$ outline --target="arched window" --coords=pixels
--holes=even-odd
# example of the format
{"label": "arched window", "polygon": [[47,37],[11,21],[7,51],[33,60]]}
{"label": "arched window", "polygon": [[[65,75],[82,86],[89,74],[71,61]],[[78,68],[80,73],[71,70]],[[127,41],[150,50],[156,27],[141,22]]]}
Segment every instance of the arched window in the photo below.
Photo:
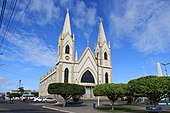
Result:
{"label": "arched window", "polygon": [[69,49],[70,51],[69,45],[66,45],[65,49],[65,53],[68,54],[69,54]]}
{"label": "arched window", "polygon": [[108,83],[108,73],[106,71],[105,76],[105,83]]}
{"label": "arched window", "polygon": [[104,60],[107,60],[107,53],[105,51],[104,56]]}
{"label": "arched window", "polygon": [[64,72],[64,83],[68,83],[68,81],[69,71],[67,67]]}
{"label": "arched window", "polygon": [[81,79],[81,82],[86,83],[95,83],[94,78],[90,71],[88,69],[83,75]]}

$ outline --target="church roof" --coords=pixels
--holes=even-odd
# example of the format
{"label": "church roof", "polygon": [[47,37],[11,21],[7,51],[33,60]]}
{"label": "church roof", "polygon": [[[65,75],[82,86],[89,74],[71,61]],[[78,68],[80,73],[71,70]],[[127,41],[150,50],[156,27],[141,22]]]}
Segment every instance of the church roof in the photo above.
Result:
{"label": "church roof", "polygon": [[87,52],[89,52],[95,62],[96,62],[95,58],[90,48],[88,47],[86,47],[85,51],[83,53],[80,58],[78,62],[80,63],[87,54]]}
{"label": "church roof", "polygon": [[67,11],[64,24],[63,28],[62,33],[63,34],[69,33],[71,36],[71,30],[70,23],[69,10],[67,7]]}
{"label": "church roof", "polygon": [[102,18],[100,18],[99,28],[98,35],[98,43],[100,44],[104,44],[102,43],[106,42],[106,38],[103,26],[102,22]]}

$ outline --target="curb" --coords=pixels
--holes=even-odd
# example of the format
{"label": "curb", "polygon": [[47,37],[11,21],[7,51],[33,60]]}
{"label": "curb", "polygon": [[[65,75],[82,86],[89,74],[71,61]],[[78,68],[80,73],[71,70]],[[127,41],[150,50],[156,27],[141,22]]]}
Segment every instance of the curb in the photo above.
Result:
{"label": "curb", "polygon": [[50,107],[45,106],[41,106],[44,108],[54,110],[67,113],[76,113],[74,112],[63,110],[58,109]]}

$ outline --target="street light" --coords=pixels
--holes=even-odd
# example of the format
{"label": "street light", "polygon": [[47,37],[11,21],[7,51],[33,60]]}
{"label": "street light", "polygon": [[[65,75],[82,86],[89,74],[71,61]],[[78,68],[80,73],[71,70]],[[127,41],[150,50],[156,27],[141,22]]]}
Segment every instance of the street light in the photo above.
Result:
{"label": "street light", "polygon": [[[99,83],[99,79],[98,66],[99,66],[98,63],[98,59],[99,61],[98,57],[99,53],[97,51],[97,59],[96,57],[97,61],[97,86]],[[99,107],[99,96],[96,98],[98,98],[97,103]]]}
{"label": "street light", "polygon": [[97,51],[97,59],[96,57],[97,61],[97,84],[99,84],[99,79],[98,66],[99,66],[98,63],[98,59],[99,61],[98,57],[99,53]]}
{"label": "street light", "polygon": [[168,76],[167,65],[169,65],[169,63],[160,63],[165,66],[165,71],[167,76]]}

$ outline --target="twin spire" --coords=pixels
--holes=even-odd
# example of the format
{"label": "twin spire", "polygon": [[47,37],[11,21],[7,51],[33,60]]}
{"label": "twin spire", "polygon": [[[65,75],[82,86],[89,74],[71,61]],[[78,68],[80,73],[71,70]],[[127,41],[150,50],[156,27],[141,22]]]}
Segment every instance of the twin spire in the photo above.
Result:
{"label": "twin spire", "polygon": [[[103,26],[102,22],[102,18],[100,18],[99,28],[98,35],[98,43],[100,44],[104,44],[102,43],[106,42],[106,38]],[[69,14],[69,10],[67,7],[67,11],[64,24],[63,28],[62,33],[63,34],[69,33],[71,36],[72,32],[71,34],[70,20]]]}
{"label": "twin spire", "polygon": [[69,33],[71,36],[71,30],[70,23],[69,10],[67,7],[67,11],[64,24],[63,28],[62,33],[63,34]]}
{"label": "twin spire", "polygon": [[99,28],[98,35],[98,43],[100,44],[104,44],[102,43],[106,42],[106,38],[103,26],[102,22],[102,18],[100,18]]}

